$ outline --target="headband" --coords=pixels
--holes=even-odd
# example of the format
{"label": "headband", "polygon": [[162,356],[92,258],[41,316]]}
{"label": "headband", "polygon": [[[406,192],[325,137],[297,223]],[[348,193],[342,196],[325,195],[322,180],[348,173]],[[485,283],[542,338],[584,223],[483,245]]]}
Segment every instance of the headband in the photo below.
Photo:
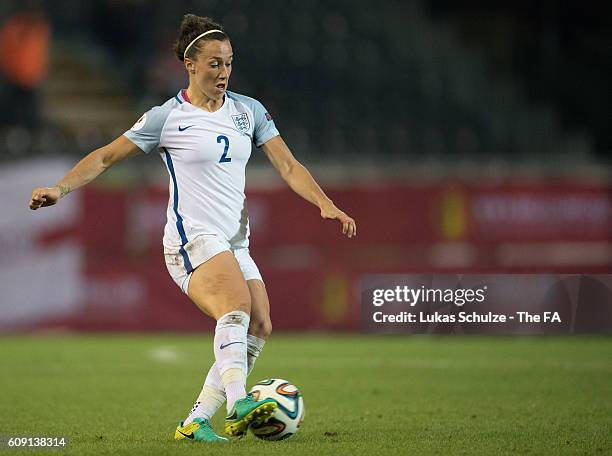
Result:
{"label": "headband", "polygon": [[203,33],[199,35],[189,43],[184,52],[184,59],[186,58],[186,54],[191,46],[199,39],[206,35],[217,32],[220,33],[225,34],[222,30],[214,29],[215,30],[210,30]]}

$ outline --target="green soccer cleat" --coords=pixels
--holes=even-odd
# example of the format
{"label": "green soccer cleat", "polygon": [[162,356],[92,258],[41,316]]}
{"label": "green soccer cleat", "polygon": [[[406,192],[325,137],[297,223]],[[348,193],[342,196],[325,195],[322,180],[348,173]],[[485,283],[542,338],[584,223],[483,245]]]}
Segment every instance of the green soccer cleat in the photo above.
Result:
{"label": "green soccer cleat", "polygon": [[174,439],[179,440],[188,439],[196,441],[215,442],[225,443],[230,441],[227,438],[217,435],[211,426],[208,420],[204,418],[195,418],[193,422],[183,427],[183,423],[182,421],[176,429]]}
{"label": "green soccer cleat", "polygon": [[267,422],[277,408],[277,403],[272,399],[265,399],[261,401],[255,401],[252,394],[248,393],[245,398],[236,401],[230,414],[226,417],[225,424],[225,433],[232,437],[242,437],[246,432],[248,428],[251,424],[261,424]]}

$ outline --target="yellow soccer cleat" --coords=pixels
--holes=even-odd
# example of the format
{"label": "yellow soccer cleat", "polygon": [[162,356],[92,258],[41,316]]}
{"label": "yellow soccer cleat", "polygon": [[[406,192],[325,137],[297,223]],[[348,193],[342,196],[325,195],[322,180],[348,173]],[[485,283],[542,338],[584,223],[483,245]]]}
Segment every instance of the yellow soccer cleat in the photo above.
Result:
{"label": "yellow soccer cleat", "polygon": [[182,421],[175,431],[175,439],[180,440],[187,439],[195,441],[216,442],[230,442],[227,438],[217,435],[212,428],[208,420],[203,418],[195,418],[193,422],[185,426],[184,427]]}
{"label": "yellow soccer cleat", "polygon": [[225,433],[232,437],[240,437],[244,435],[251,424],[262,424],[268,421],[277,407],[277,403],[272,399],[265,399],[261,401],[255,401],[252,394],[248,393],[245,398],[236,401],[230,414],[226,417],[225,424]]}

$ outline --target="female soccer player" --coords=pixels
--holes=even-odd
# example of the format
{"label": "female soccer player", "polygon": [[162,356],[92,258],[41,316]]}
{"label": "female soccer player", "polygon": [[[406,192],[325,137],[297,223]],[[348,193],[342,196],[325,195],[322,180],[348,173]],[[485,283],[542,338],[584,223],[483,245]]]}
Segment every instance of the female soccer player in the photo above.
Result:
{"label": "female soccer player", "polygon": [[210,441],[228,441],[213,431],[208,420],[227,399],[226,433],[231,436],[242,436],[251,424],[265,422],[274,411],[276,403],[270,400],[256,401],[246,390],[246,379],[271,332],[268,296],[260,273],[249,253],[249,226],[245,196],[245,167],[251,152],[251,142],[262,148],[273,165],[287,183],[297,194],[319,207],[322,219],[337,219],[342,224],[342,232],[350,238],[356,234],[356,222],[335,206],[317,184],[307,169],[296,160],[280,136],[270,115],[259,101],[227,90],[232,68],[233,52],[229,38],[221,26],[208,18],[188,14],[184,16],[175,46],[176,55],[184,64],[189,76],[189,87],[164,103],[146,112],[131,129],[109,144],[90,153],[53,187],[38,188],[33,191],[29,207],[34,210],[56,204],[63,196],[84,185],[121,160],[158,149],[170,175],[170,197],[163,240],[165,259],[169,273],[177,284],[203,312],[216,320],[214,343],[215,362],[210,369],[201,392],[186,420],[177,427],[174,438]]}

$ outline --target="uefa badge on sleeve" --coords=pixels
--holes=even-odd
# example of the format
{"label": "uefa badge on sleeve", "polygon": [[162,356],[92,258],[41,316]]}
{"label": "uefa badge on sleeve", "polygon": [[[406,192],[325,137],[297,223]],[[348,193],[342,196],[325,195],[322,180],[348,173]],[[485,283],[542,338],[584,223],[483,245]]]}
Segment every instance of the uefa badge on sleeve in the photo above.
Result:
{"label": "uefa badge on sleeve", "polygon": [[143,128],[146,122],[146,114],[145,112],[132,127],[131,130],[133,131],[137,131]]}
{"label": "uefa badge on sleeve", "polygon": [[233,122],[238,130],[244,133],[248,132],[250,125],[249,119],[247,113],[240,113],[242,114],[232,115]]}

